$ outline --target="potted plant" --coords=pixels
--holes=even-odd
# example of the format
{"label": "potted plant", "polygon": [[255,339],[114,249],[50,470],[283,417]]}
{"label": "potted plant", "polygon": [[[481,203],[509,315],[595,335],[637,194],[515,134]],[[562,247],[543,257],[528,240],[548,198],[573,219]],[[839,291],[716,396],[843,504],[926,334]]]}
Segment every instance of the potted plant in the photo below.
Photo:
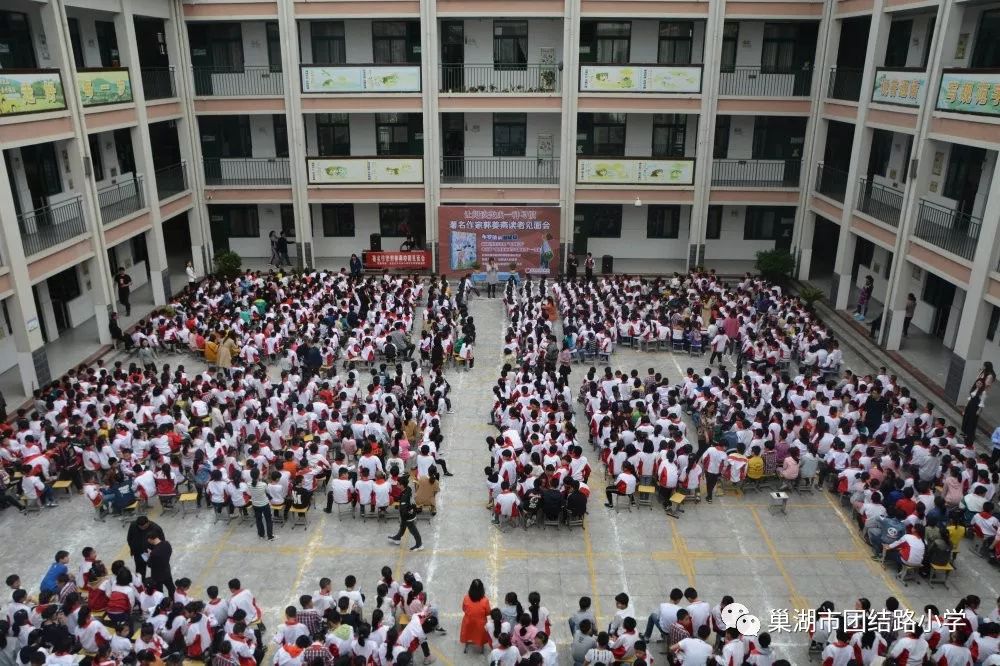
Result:
{"label": "potted plant", "polygon": [[540,71],[539,77],[540,81],[540,88],[542,92],[551,92],[555,90],[555,82],[556,76],[554,68],[545,68]]}
{"label": "potted plant", "polygon": [[215,274],[220,277],[230,279],[237,277],[241,273],[242,259],[239,254],[231,251],[221,251],[214,257]]}
{"label": "potted plant", "polygon": [[757,252],[755,267],[762,277],[777,284],[785,284],[789,279],[794,269],[796,259],[786,250],[778,249]]}
{"label": "potted plant", "polygon": [[823,298],[825,294],[824,294],[823,290],[810,284],[804,284],[799,291],[798,296],[805,304],[808,309],[812,310],[815,303]]}

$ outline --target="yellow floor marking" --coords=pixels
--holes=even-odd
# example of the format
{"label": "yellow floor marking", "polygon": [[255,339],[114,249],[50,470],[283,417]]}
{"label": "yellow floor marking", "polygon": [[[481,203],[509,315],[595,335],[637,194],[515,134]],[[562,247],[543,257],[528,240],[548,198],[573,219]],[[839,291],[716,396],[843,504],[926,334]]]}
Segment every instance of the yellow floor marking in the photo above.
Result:
{"label": "yellow floor marking", "polygon": [[694,586],[696,577],[696,568],[690,552],[687,547],[686,542],[680,532],[675,519],[671,519],[670,524],[672,536],[673,553],[681,569],[682,574],[687,577],[689,586]]}
{"label": "yellow floor marking", "polygon": [[784,564],[782,557],[764,525],[757,510],[752,508],[751,512],[755,524],[770,553],[775,566],[785,581],[789,591],[789,596],[792,608],[796,608],[803,609],[811,607],[808,600],[798,592],[793,579]]}
{"label": "yellow floor marking", "polygon": [[589,526],[584,525],[583,532],[585,551],[584,555],[586,560],[591,589],[591,596],[593,603],[594,612],[599,625],[601,625],[602,619],[602,613],[599,590],[597,582],[596,565],[594,559]]}
{"label": "yellow floor marking", "polygon": [[215,565],[222,554],[226,551],[229,546],[229,540],[236,526],[235,522],[231,521],[225,531],[218,540],[209,556],[204,562],[197,578],[192,583],[192,589],[199,589],[203,578]]}

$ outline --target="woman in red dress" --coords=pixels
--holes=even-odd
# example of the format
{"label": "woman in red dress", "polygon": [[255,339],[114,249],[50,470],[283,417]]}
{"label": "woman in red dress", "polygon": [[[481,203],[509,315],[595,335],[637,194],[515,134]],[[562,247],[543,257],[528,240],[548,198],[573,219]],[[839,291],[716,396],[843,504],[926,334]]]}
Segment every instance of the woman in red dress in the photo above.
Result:
{"label": "woman in red dress", "polygon": [[460,631],[460,641],[463,645],[463,652],[467,651],[469,645],[479,646],[481,654],[484,650],[484,646],[489,643],[489,637],[486,631],[486,623],[491,607],[490,601],[486,597],[484,586],[480,579],[473,579],[468,592],[463,600],[462,607],[464,613]]}

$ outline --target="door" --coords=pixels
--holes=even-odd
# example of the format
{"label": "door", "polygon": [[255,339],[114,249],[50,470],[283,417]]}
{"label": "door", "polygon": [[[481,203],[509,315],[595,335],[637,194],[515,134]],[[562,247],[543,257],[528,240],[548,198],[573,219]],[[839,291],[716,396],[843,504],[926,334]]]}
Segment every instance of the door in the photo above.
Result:
{"label": "door", "polygon": [[195,94],[200,96],[211,95],[213,90],[211,69],[213,61],[209,44],[209,25],[193,23],[188,26],[192,65],[194,74]]}
{"label": "door", "polygon": [[169,68],[169,59],[167,55],[165,40],[164,20],[155,18],[136,17],[134,21],[137,40],[136,41],[140,65],[143,69],[150,68]]}
{"label": "door", "polygon": [[20,12],[0,11],[0,69],[33,69],[37,67],[28,15]]}
{"label": "door", "polygon": [[464,127],[464,113],[442,113],[442,145],[444,160],[444,170],[443,177],[446,182],[462,182],[464,175],[464,141],[465,136]]}
{"label": "door", "polygon": [[983,163],[986,157],[985,149],[963,145],[954,144],[949,159],[945,183],[942,193],[945,197],[956,199],[956,219],[952,226],[964,229],[968,223],[968,218],[972,213],[982,174]]}
{"label": "door", "polygon": [[76,267],[74,267],[63,271],[49,278],[47,282],[55,320],[57,331],[61,333],[71,327],[71,320],[69,314],[68,303],[77,298],[82,294]]}
{"label": "door", "polygon": [[886,175],[893,142],[893,134],[887,131],[879,130],[873,130],[871,147],[866,175],[864,198],[866,212],[873,188],[873,179],[874,175],[882,176]]}
{"label": "door", "polygon": [[218,207],[209,207],[210,227],[213,246],[216,254],[222,252],[229,251],[229,228],[227,216],[223,210]]}
{"label": "door", "polygon": [[117,158],[121,174],[126,174],[130,173],[135,174],[136,170],[132,140],[130,129],[124,128],[113,131],[113,135]]}
{"label": "door", "polygon": [[921,299],[930,304],[934,310],[929,333],[936,338],[943,339],[945,335],[956,289],[954,285],[934,274],[927,272],[926,279]]}
{"label": "door", "polygon": [[198,118],[199,124],[205,178],[207,183],[218,183],[222,175],[221,163],[222,153],[222,145],[221,128],[218,124],[218,118],[202,116]]}
{"label": "door", "polygon": [[[24,146],[20,149],[24,175],[31,198],[31,209],[35,210],[45,207],[48,203],[48,197],[61,192],[62,187],[55,150],[53,143],[49,142],[30,146]],[[40,224],[50,224],[48,218],[36,220]]]}
{"label": "door", "polygon": [[795,78],[793,85],[793,94],[797,96],[808,96],[811,88],[813,65],[816,51],[818,35],[818,23],[798,23],[795,42],[793,48],[793,58]]}
{"label": "door", "polygon": [[[573,255],[584,256],[588,253],[588,235],[586,232],[586,215],[577,211],[574,215]],[[581,261],[581,268],[583,262]]]}
{"label": "door", "polygon": [[114,23],[109,21],[95,21],[95,27],[99,52],[101,61],[101,67],[107,68],[120,66],[120,57]]}
{"label": "door", "polygon": [[460,20],[441,21],[441,35],[442,89],[448,91],[464,92],[464,22]]}

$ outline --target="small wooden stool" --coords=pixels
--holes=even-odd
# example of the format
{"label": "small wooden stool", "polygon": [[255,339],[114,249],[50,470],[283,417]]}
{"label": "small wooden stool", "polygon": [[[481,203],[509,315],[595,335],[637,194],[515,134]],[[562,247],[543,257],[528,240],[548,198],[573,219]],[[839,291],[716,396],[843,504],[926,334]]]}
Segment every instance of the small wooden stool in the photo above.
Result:
{"label": "small wooden stool", "polygon": [[291,529],[295,530],[295,527],[300,526],[305,530],[308,526],[307,518],[308,508],[299,508],[293,507],[289,510],[293,517],[293,520],[291,525]]}
{"label": "small wooden stool", "polygon": [[674,492],[669,499],[670,505],[666,510],[667,515],[676,518],[680,518],[679,514],[684,512],[682,505],[687,497],[686,495],[680,492]]}
{"label": "small wooden stool", "polygon": [[787,514],[787,507],[789,499],[789,496],[786,492],[777,491],[770,493],[771,501],[768,508],[771,513],[776,514]]}
{"label": "small wooden stool", "polygon": [[71,498],[71,481],[67,480],[61,480],[59,481],[55,481],[52,485],[53,490],[64,490],[67,496]]}
{"label": "small wooden stool", "polygon": [[197,511],[197,500],[198,496],[197,492],[187,492],[179,495],[178,499],[178,503],[180,507],[182,518],[190,512],[195,514]]}
{"label": "small wooden stool", "polygon": [[637,488],[637,506],[648,506],[652,511],[652,500],[656,492],[655,487],[650,485],[639,485]]}
{"label": "small wooden stool", "polygon": [[931,564],[930,573],[928,580],[928,585],[940,584],[948,590],[947,581],[954,568],[951,564],[939,565]]}
{"label": "small wooden stool", "polygon": [[900,565],[900,569],[896,577],[906,587],[911,580],[919,584],[919,571],[920,565],[908,565],[901,562]]}

